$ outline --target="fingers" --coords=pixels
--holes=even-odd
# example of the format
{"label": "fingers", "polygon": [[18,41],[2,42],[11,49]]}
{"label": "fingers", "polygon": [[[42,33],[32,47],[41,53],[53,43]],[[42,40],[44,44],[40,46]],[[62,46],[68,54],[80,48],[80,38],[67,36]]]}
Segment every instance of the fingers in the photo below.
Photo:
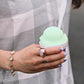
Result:
{"label": "fingers", "polygon": [[[60,53],[60,51],[61,47],[55,47],[51,48],[46,48],[45,47],[46,55],[50,55]],[[38,48],[40,47],[36,48],[35,53],[36,51],[36,55],[40,56],[40,48]],[[38,46],[39,46],[39,45],[38,44]]]}
{"label": "fingers", "polygon": [[[60,52],[61,47],[52,47],[48,48],[45,48],[46,54],[46,55],[50,55],[55,54]],[[35,51],[36,55],[40,55],[40,45],[38,44],[32,44],[33,47],[37,47],[35,48],[36,50]]]}
{"label": "fingers", "polygon": [[39,71],[46,70],[56,68],[58,67],[58,65],[64,62],[64,59],[60,59],[60,60],[48,63],[43,63],[34,67],[34,71],[38,71],[41,70]]}
{"label": "fingers", "polygon": [[38,72],[48,70],[58,68],[60,66],[56,65],[58,66],[54,66],[46,68],[42,68],[38,70]]}
{"label": "fingers", "polygon": [[57,54],[46,56],[42,59],[45,60],[48,62],[56,61],[60,59],[65,58],[65,52],[63,51],[58,54]]}
{"label": "fingers", "polygon": [[45,48],[46,52],[46,55],[50,55],[55,54],[60,52],[61,47],[53,47],[49,48]]}
{"label": "fingers", "polygon": [[53,69],[60,67],[58,66],[59,65],[47,68],[42,68],[37,70],[37,72],[35,69],[34,73],[43,71]]}
{"label": "fingers", "polygon": [[46,56],[43,58],[39,56],[35,56],[33,59],[33,63],[34,65],[38,65],[42,63],[43,60],[46,60],[48,62],[56,61],[60,59],[65,58],[65,52],[63,51],[61,52],[58,54],[57,54]]}

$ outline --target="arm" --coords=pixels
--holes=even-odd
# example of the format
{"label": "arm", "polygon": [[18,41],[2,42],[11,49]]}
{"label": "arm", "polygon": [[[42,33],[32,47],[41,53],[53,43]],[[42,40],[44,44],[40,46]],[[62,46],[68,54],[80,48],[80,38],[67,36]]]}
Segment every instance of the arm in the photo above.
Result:
{"label": "arm", "polygon": [[9,64],[10,51],[0,50],[0,68],[9,70],[10,69]]}
{"label": "arm", "polygon": [[[46,70],[57,68],[58,65],[64,62],[64,58],[65,56],[64,51],[60,51],[60,47],[56,48],[53,48],[49,49],[51,48],[46,48],[46,50],[47,56],[43,58],[40,56],[39,55],[40,45],[34,44],[31,45],[21,50],[16,52],[13,56],[14,59],[13,64],[14,67],[13,67],[15,71],[20,71],[26,73],[35,73],[40,72]],[[10,61],[9,62],[10,55],[10,51],[0,50],[0,68],[9,70],[10,69],[9,65]],[[47,63],[42,63],[43,60],[47,60],[49,62]]]}

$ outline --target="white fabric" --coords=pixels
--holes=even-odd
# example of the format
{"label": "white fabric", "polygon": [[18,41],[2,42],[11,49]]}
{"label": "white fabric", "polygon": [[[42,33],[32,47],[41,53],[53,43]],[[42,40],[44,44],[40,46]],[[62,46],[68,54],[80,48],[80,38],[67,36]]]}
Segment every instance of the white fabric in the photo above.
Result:
{"label": "white fabric", "polygon": [[[66,6],[67,4],[67,0],[57,0],[58,14],[59,17],[58,22],[58,27],[61,28],[64,15],[65,15]],[[63,64],[61,70],[61,78],[60,76],[61,80],[60,78],[61,82],[60,84],[65,84],[67,83],[63,83],[63,81],[66,82],[66,80],[64,81],[64,76],[67,75],[68,71],[67,72],[68,68],[65,67],[69,66],[67,64],[67,62]],[[25,74],[21,72],[18,72],[18,78],[21,79],[30,78],[34,76],[38,75],[42,72],[31,74]],[[24,18],[25,18],[25,17],[24,16]],[[21,76],[22,76],[22,77],[21,78]]]}
{"label": "white fabric", "polygon": [[67,0],[57,0],[58,5],[57,3],[58,7],[57,5],[58,9],[58,17],[59,15],[58,23],[58,27],[61,28],[63,19],[65,14],[67,4]]}
{"label": "white fabric", "polygon": [[[57,0],[58,6],[58,17],[59,15],[58,23],[58,27],[61,28],[62,26],[63,19],[64,17],[67,5],[67,0]],[[60,77],[60,84],[67,84],[66,79],[66,78],[68,74],[68,67],[67,69],[68,65],[68,62],[66,61],[67,62],[63,63],[61,68],[60,69],[61,72]],[[68,56],[66,56],[67,61],[68,60]],[[66,52],[68,52],[67,50]],[[60,4],[60,2],[61,2],[61,3]],[[66,45],[67,45],[67,44],[66,43]],[[67,46],[66,47],[67,49]]]}

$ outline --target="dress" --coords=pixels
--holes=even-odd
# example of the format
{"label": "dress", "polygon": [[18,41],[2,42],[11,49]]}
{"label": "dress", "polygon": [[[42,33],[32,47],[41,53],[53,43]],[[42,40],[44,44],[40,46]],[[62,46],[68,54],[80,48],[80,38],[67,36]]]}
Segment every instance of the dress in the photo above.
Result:
{"label": "dress", "polygon": [[[57,26],[59,22],[59,12],[58,12],[62,3],[63,5],[62,0],[0,0],[0,49],[7,50],[17,50],[17,51],[22,49],[34,43],[39,43],[39,38],[43,32],[45,28],[49,27],[50,26]],[[67,46],[68,58],[67,64],[66,69],[67,67],[67,75],[64,75],[62,82],[64,83],[61,83],[60,81],[60,77],[59,75],[61,72],[59,68],[57,69],[48,70],[34,74],[25,74],[21,72],[16,72],[16,76],[12,77],[9,71],[8,70],[0,69],[0,84],[74,84],[73,79],[71,64],[69,50],[69,46]],[[65,12],[62,23],[61,27],[64,32],[68,35],[69,21],[70,14],[71,2],[73,1],[69,0],[64,0],[67,1]]]}

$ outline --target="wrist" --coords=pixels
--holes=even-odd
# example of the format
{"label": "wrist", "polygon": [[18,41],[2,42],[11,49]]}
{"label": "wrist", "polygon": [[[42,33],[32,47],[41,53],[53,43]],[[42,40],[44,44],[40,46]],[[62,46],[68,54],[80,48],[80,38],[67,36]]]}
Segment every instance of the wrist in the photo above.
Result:
{"label": "wrist", "polygon": [[14,61],[13,62],[13,67],[14,71],[19,71],[19,68],[18,70],[19,66],[19,62],[18,55],[19,57],[18,50],[13,56]]}

